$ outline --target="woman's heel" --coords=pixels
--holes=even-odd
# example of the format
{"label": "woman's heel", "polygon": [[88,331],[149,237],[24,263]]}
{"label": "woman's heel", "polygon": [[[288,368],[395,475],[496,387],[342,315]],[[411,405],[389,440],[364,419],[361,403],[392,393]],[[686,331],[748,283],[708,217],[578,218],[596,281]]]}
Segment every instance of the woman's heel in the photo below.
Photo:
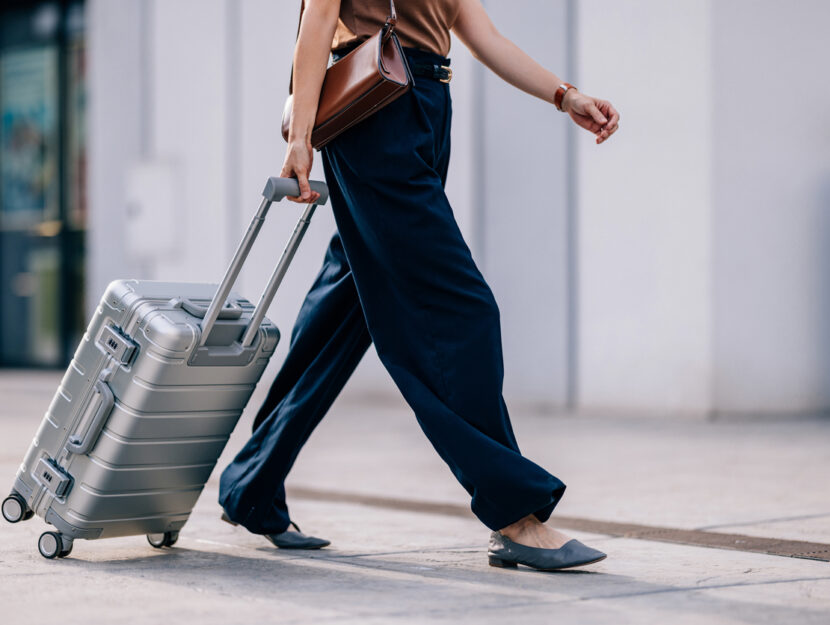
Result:
{"label": "woman's heel", "polygon": [[517,562],[507,561],[492,555],[488,555],[488,561],[490,566],[500,568],[517,568]]}
{"label": "woman's heel", "polygon": [[233,526],[238,526],[238,524],[230,519],[224,511],[223,512],[221,516],[221,520]]}

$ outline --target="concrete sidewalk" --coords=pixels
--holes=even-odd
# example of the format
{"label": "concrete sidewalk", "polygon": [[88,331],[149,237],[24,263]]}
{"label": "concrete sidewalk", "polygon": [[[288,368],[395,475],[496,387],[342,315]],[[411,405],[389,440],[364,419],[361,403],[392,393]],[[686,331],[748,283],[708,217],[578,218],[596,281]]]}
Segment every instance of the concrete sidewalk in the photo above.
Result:
{"label": "concrete sidewalk", "polygon": [[[573,532],[575,536],[609,553],[609,559],[581,570],[551,574],[489,568],[486,561],[487,530],[472,518],[396,510],[385,507],[292,498],[292,515],[305,531],[332,539],[332,548],[309,554],[276,551],[261,538],[218,521],[216,471],[174,550],[156,551],[141,537],[77,542],[70,559],[46,562],[36,551],[36,539],[46,526],[38,519],[16,525],[0,524],[0,598],[4,622],[148,623],[152,619],[184,618],[205,623],[408,623],[457,622],[484,623],[552,622],[568,618],[579,623],[830,623],[830,563]],[[714,422],[531,414],[514,407],[515,430],[525,453],[563,479],[570,487],[556,514],[586,518],[830,543],[830,420],[825,418],[773,419]],[[399,403],[368,403],[347,395],[337,403],[299,458],[289,487],[467,505],[467,497],[426,441],[407,407]],[[51,373],[1,372],[0,377],[0,472],[9,484],[61,376]],[[250,410],[234,433],[219,467],[239,448],[250,427]]]}

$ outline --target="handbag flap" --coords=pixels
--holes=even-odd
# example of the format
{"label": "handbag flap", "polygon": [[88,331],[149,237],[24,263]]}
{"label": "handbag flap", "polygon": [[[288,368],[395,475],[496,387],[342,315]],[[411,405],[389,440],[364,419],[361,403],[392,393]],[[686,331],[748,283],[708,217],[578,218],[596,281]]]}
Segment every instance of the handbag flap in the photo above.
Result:
{"label": "handbag flap", "polygon": [[[327,69],[321,89],[312,137],[312,143],[319,148],[315,139],[315,133],[320,136],[321,127],[328,124],[330,128],[325,133],[329,139],[389,101],[409,90],[412,84],[411,76],[405,56],[394,32],[397,19],[393,0],[390,0],[390,16],[382,29]],[[288,141],[293,105],[291,83],[282,118],[282,136]],[[385,89],[378,90],[385,83]],[[331,130],[335,126],[343,128]]]}
{"label": "handbag flap", "polygon": [[323,124],[384,81],[389,81],[405,86],[409,80],[404,60],[392,37],[383,42],[379,31],[330,67],[327,71],[321,90],[315,124]]}

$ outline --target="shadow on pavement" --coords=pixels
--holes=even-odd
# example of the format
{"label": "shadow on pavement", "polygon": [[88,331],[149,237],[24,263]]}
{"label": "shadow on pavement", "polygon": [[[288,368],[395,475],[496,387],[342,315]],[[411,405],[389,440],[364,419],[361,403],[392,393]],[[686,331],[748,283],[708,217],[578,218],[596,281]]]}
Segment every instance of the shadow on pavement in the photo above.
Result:
{"label": "shadow on pavement", "polygon": [[[758,601],[763,585],[830,580],[830,569],[827,576],[752,582],[704,583],[687,586],[651,583],[628,576],[587,569],[546,573],[524,568],[507,571],[489,568],[481,550],[469,548],[428,551],[421,550],[351,554],[329,550],[312,553],[281,551],[243,546],[239,548],[262,554],[253,556],[177,547],[146,556],[101,560],[83,560],[81,555],[60,561],[68,573],[97,572],[124,578],[151,578],[157,582],[204,591],[213,596],[228,594],[237,599],[265,600],[276,599],[297,606],[325,606],[355,616],[369,609],[374,616],[416,615],[436,619],[462,614],[467,617],[496,610],[503,615],[532,608],[538,614],[539,605],[548,605],[551,610],[575,610],[596,616],[596,610],[618,613],[628,605],[637,612],[655,613],[668,622],[678,622],[673,618],[690,610],[703,623],[709,614],[714,622],[727,613],[735,622],[758,623],[826,623],[827,612]],[[748,590],[745,598],[737,596]]]}

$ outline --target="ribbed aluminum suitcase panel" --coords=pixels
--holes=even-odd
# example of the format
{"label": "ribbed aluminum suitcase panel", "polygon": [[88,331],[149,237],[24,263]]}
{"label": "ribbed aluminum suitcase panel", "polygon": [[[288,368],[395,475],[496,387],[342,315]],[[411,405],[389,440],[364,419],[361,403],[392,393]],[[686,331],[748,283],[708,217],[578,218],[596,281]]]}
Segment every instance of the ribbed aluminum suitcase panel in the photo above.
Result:
{"label": "ribbed aluminum suitcase panel", "polygon": [[68,556],[74,539],[146,534],[155,547],[170,546],[187,518],[279,341],[279,331],[264,317],[307,228],[316,205],[327,202],[328,192],[325,182],[310,182],[318,197],[305,208],[256,307],[230,293],[272,203],[300,193],[295,179],[269,178],[261,202],[219,285],[120,280],[109,285],[52,401],[19,470],[11,493],[2,502],[2,515],[13,524],[39,514],[58,531],[43,532],[37,546],[46,558]]}
{"label": "ribbed aluminum suitcase panel", "polygon": [[94,456],[82,463],[77,460],[73,469],[84,476],[83,483],[98,491],[105,492],[126,492],[132,490],[165,489],[179,489],[197,486],[206,482],[215,464],[215,460],[191,464],[163,464],[151,466],[132,466],[128,468],[115,464],[107,463]]}
{"label": "ribbed aluminum suitcase panel", "polygon": [[[216,285],[163,283],[146,281],[118,281],[109,286],[53,400],[18,474],[15,490],[25,495],[29,506],[71,537],[102,537],[178,530],[187,518],[280,338],[275,326],[265,319],[250,362],[224,366],[194,366],[188,363],[201,337],[200,319],[180,307],[180,298],[211,301]],[[102,400],[95,388],[103,369],[112,369],[107,384],[115,401],[88,454],[73,454],[66,447],[71,438],[83,436]],[[52,493],[46,478],[38,473],[42,458],[56,463],[71,480],[67,493]],[[133,348],[133,355],[127,363],[117,363],[102,344],[103,329],[114,331]],[[230,296],[244,311],[238,320],[216,322],[226,335],[238,337],[246,328],[254,306],[234,295]]]}

